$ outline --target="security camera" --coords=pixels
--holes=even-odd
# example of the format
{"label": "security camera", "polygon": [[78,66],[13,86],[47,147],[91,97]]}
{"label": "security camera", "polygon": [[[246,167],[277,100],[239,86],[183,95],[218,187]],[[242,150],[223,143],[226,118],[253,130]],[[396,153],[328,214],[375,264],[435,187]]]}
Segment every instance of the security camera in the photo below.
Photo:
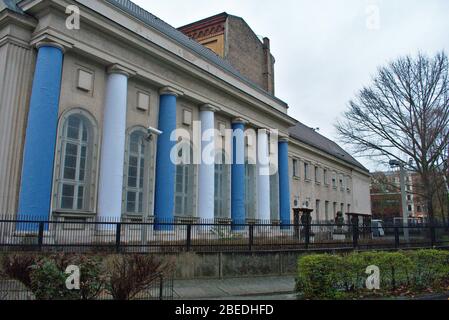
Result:
{"label": "security camera", "polygon": [[150,141],[151,141],[154,135],[158,136],[162,134],[162,131],[159,130],[155,128],[151,127],[150,126],[147,130],[147,140]]}

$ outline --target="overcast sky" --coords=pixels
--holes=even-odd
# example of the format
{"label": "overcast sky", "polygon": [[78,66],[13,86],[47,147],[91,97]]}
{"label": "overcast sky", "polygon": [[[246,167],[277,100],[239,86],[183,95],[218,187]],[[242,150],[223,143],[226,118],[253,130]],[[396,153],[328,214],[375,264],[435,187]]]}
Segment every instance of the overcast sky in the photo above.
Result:
{"label": "overcast sky", "polygon": [[[276,95],[290,105],[289,114],[310,127],[320,128],[320,133],[337,141],[334,125],[348,106],[348,102],[360,88],[368,84],[377,67],[401,55],[415,54],[419,51],[432,55],[439,50],[449,51],[449,1],[443,0],[267,0],[133,0],[138,4],[174,27],[178,27],[224,11],[244,18],[257,35],[271,38],[271,49],[275,59]],[[359,159],[373,171],[377,166],[363,159]]]}

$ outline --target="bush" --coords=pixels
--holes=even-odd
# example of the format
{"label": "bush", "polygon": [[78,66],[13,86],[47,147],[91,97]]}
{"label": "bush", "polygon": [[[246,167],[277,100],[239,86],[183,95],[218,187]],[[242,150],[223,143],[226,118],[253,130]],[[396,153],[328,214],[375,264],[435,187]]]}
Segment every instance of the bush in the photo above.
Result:
{"label": "bush", "polygon": [[374,265],[380,268],[381,291],[385,294],[409,293],[410,290],[421,290],[431,288],[439,288],[441,283],[449,280],[449,252],[434,250],[419,250],[408,252],[373,252],[353,253],[341,256],[335,255],[322,254],[303,256],[299,258],[296,290],[307,299],[331,299],[352,297],[356,294],[366,293],[365,282],[368,276],[365,272],[368,266]]}
{"label": "bush", "polygon": [[309,255],[300,257],[298,263],[298,276],[296,280],[296,290],[301,293],[305,299],[312,299],[316,298],[321,299],[333,299],[338,298],[341,294],[339,287],[343,284],[344,278],[342,275],[343,271],[343,259],[337,255],[322,254],[318,255]]}
{"label": "bush", "polygon": [[14,254],[10,255],[5,255],[1,261],[2,273],[11,279],[18,280],[28,288],[32,287],[31,286],[31,278],[32,268],[35,264],[37,260],[36,256],[32,254]]}
{"label": "bush", "polygon": [[410,278],[412,270],[413,263],[411,259],[401,252],[379,252],[378,258],[372,264],[379,266],[381,273],[381,286],[384,290],[389,288],[395,290],[399,286],[406,286],[410,284]]}
{"label": "bush", "polygon": [[130,300],[136,298],[138,294],[148,289],[163,273],[171,270],[173,266],[169,261],[162,261],[152,256],[133,254],[135,255],[118,255],[112,256],[106,261],[105,268],[105,273],[107,276],[106,288],[115,300]]}
{"label": "bush", "polygon": [[[74,256],[69,260],[70,264],[77,265],[80,269],[80,282],[79,299],[86,300],[91,300],[96,298],[105,288],[106,280],[106,276],[103,274],[101,257],[95,256],[94,257],[83,255]],[[68,267],[64,264],[64,268]]]}
{"label": "bush", "polygon": [[432,249],[433,250],[420,250],[407,252],[407,254],[413,262],[413,276],[412,283],[416,289],[424,289],[430,286],[438,286],[439,282],[448,278],[449,272],[449,252]]}
{"label": "bush", "polygon": [[31,289],[38,300],[59,300],[76,299],[79,294],[75,291],[69,291],[66,287],[66,283],[65,283],[67,276],[64,271],[60,270],[54,260],[47,258],[42,258],[37,264],[33,266],[33,270],[31,274]]}

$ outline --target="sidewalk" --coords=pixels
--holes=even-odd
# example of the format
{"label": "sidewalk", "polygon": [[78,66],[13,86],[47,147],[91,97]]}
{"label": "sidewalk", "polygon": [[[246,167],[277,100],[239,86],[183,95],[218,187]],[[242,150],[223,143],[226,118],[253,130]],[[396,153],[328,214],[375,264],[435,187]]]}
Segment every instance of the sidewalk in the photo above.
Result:
{"label": "sidewalk", "polygon": [[265,296],[273,299],[277,297],[284,299],[289,297],[294,299],[295,276],[273,276],[271,277],[233,278],[229,279],[206,279],[184,280],[174,280],[174,299],[185,300],[218,299],[249,299],[257,297],[262,298]]}

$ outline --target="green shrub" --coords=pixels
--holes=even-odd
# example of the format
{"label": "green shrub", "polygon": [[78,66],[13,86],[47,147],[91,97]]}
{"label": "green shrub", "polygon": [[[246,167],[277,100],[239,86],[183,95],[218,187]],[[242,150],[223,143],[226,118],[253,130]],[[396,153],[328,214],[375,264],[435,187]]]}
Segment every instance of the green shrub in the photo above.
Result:
{"label": "green shrub", "polygon": [[342,257],[337,255],[323,254],[319,254],[315,255],[308,255],[300,257],[298,261],[298,276],[296,280],[296,290],[301,293],[305,299],[335,299],[342,296],[341,289],[344,284],[345,279],[343,261]]}
{"label": "green shrub", "polygon": [[66,288],[66,282],[67,276],[64,271],[60,270],[54,260],[47,258],[43,258],[33,266],[33,270],[31,273],[31,289],[38,300],[60,300],[77,299],[79,294],[75,291],[71,291]]}
{"label": "green shrub", "polygon": [[449,252],[436,250],[419,250],[407,252],[355,252],[341,256],[337,255],[321,254],[309,255],[300,257],[298,261],[298,273],[296,281],[296,289],[305,299],[331,299],[353,297],[357,294],[366,293],[366,280],[368,275],[365,273],[368,266],[374,265],[380,268],[380,288],[383,295],[406,293],[412,290],[421,290],[429,288],[437,289],[444,283],[449,280]]}
{"label": "green shrub", "polygon": [[423,250],[411,251],[406,253],[413,262],[413,268],[412,285],[417,289],[423,289],[434,286],[438,286],[439,282],[444,280],[449,279],[449,252],[434,249],[430,250]]}
{"label": "green shrub", "polygon": [[413,262],[408,256],[401,252],[379,252],[377,259],[374,260],[372,264],[377,265],[380,269],[381,275],[381,288],[384,290],[390,289],[394,290],[400,286],[405,286],[410,284],[410,280],[411,274],[413,267]]}
{"label": "green shrub", "polygon": [[[77,265],[80,269],[80,282],[79,299],[86,300],[91,300],[96,298],[105,288],[106,281],[106,277],[103,272],[102,267],[102,258],[98,256],[77,255],[72,257],[69,264]],[[68,266],[64,266],[65,269]]]}

